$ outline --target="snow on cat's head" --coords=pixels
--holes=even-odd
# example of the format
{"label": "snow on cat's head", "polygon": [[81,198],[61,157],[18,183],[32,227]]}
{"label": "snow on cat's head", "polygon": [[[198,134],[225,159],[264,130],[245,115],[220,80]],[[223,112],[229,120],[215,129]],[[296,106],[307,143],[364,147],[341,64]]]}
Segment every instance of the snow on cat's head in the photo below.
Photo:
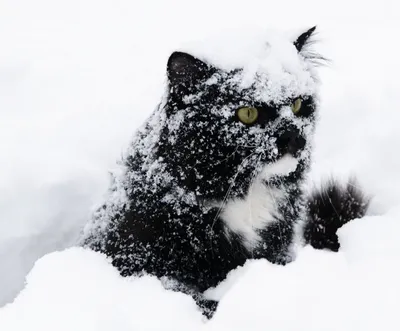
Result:
{"label": "snow on cat's head", "polygon": [[316,28],[309,29],[300,36],[273,30],[264,30],[252,27],[248,27],[235,31],[224,31],[192,41],[186,43],[180,47],[179,51],[187,53],[211,65],[228,72],[241,69],[235,78],[238,88],[245,89],[257,82],[260,88],[258,90],[260,101],[278,103],[290,98],[307,95],[313,95],[317,92],[318,84],[317,73],[315,69],[315,64],[319,59],[318,55],[310,50],[310,38]]}

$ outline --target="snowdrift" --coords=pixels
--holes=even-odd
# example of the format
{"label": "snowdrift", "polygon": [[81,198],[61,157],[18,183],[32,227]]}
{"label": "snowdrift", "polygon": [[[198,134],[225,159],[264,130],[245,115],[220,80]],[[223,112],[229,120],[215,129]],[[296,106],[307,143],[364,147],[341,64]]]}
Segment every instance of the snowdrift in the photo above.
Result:
{"label": "snowdrift", "polygon": [[49,254],[38,261],[28,276],[25,288],[13,302],[0,310],[0,330],[83,330],[87,331],[126,330],[267,330],[340,330],[344,331],[369,330],[398,330],[400,326],[398,315],[400,288],[400,243],[397,238],[398,221],[400,210],[395,210],[384,217],[365,217],[345,226],[340,232],[343,248],[340,253],[317,251],[308,246],[301,250],[296,261],[284,267],[271,264],[264,260],[250,261],[243,267],[231,272],[227,280],[215,289],[209,290],[208,296],[222,300],[213,319],[208,321],[203,317],[191,297],[184,294],[165,290],[160,281],[153,277],[122,278],[103,255],[80,248],[73,248]]}

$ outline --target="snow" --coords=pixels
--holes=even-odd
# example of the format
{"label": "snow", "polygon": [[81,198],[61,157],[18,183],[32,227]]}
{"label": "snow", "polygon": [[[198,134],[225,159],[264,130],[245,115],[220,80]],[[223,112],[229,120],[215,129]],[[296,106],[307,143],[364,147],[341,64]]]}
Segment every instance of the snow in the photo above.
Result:
{"label": "snow", "polygon": [[[55,328],[59,330],[135,330],[139,329],[156,330],[162,327],[172,331],[176,327],[182,329],[195,325],[195,321],[200,324],[201,316],[195,309],[196,305],[190,297],[178,292],[167,292],[155,277],[145,277],[138,279],[124,279],[120,277],[118,272],[108,263],[105,257],[91,251],[86,251],[80,248],[73,248],[61,253],[57,252],[50,254],[37,261],[33,270],[27,277],[27,284],[25,288],[12,305],[7,306],[1,311],[0,324],[3,330],[17,330],[36,329],[49,330]],[[151,311],[157,312],[157,318],[149,319],[149,315]]]}
{"label": "snow", "polygon": [[[239,83],[240,88],[248,88],[257,78],[260,82],[261,98],[267,102],[272,99],[278,103],[280,100],[274,100],[278,96],[282,96],[282,90],[292,97],[299,95],[314,95],[316,88],[315,80],[316,72],[312,63],[306,56],[299,57],[297,51],[292,44],[299,36],[279,31],[269,30],[263,27],[247,24],[246,26],[219,30],[210,35],[187,43],[178,49],[193,55],[211,64],[228,71],[243,67],[243,72],[240,76]],[[308,47],[305,46],[301,53],[306,55]],[[263,88],[268,85],[268,92]],[[209,81],[214,81],[213,76]]]}
{"label": "snow", "polygon": [[[79,247],[49,254],[37,261],[33,270],[28,276],[25,288],[13,303],[0,310],[0,327],[5,330],[50,329],[65,330],[205,330],[292,330],[398,330],[400,323],[397,315],[398,307],[400,267],[395,263],[400,247],[394,231],[398,226],[395,221],[400,215],[400,209],[388,217],[367,217],[353,222],[339,232],[344,248],[340,253],[317,251],[308,246],[301,251],[296,261],[284,267],[271,264],[264,260],[250,261],[243,267],[232,272],[226,281],[216,289],[209,290],[208,297],[222,300],[212,321],[206,321],[190,296],[165,290],[160,281],[150,276],[139,278],[122,278],[103,255]],[[374,237],[387,239],[383,241]]]}
{"label": "snow", "polygon": [[[0,294],[0,310],[0,330],[110,330],[195,330],[199,329],[232,330],[398,330],[400,322],[396,316],[399,295],[400,245],[398,241],[400,208],[400,157],[396,154],[400,140],[397,85],[400,72],[397,37],[400,16],[396,1],[340,1],[328,4],[317,0],[268,2],[253,0],[244,2],[203,0],[201,4],[180,0],[144,2],[121,0],[72,0],[67,2],[14,0],[2,0],[0,6],[0,150]],[[126,148],[133,133],[149,115],[162,95],[166,61],[172,51],[211,32],[251,24],[281,30],[291,38],[318,24],[316,50],[332,60],[332,64],[318,70],[322,86],[320,121],[317,128],[316,146],[311,177],[315,183],[332,174],[343,179],[354,173],[364,189],[373,196],[368,216],[350,223],[340,230],[341,250],[338,254],[303,248],[295,262],[283,268],[261,261],[253,261],[233,273],[227,281],[209,295],[223,299],[213,320],[205,322],[190,298],[182,294],[166,291],[155,278],[127,279],[120,278],[103,256],[72,247],[80,230],[109,185],[108,172]],[[35,266],[24,281],[36,260]]]}

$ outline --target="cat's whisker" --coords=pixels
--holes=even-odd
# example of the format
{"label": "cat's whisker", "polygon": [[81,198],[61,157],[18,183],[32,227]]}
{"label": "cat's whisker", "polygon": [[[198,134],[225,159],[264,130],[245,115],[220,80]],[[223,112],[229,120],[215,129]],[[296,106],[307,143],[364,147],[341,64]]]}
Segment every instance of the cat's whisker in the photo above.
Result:
{"label": "cat's whisker", "polygon": [[[279,205],[276,200],[274,196],[271,188],[269,184],[267,182],[265,183],[270,195],[272,201],[276,209],[280,208],[279,207]],[[282,232],[280,223],[280,219],[277,219],[279,234],[280,237],[279,238],[282,245],[283,243],[282,236]]]}
{"label": "cat's whisker", "polygon": [[258,145],[251,145],[245,144],[247,145],[243,144],[237,145],[240,147],[251,148],[256,148],[261,146]]}
{"label": "cat's whisker", "polygon": [[[258,170],[262,156],[266,156],[264,152],[261,152],[256,163],[255,169],[253,170],[251,178],[250,187],[252,186],[258,174]],[[253,218],[252,207],[250,201],[252,201],[251,197],[248,201],[249,201],[248,206],[248,208],[251,220]],[[253,195],[255,193],[250,190],[249,191],[249,196]],[[252,249],[251,254],[254,259],[254,250],[253,251]]]}
{"label": "cat's whisker", "polygon": [[[289,198],[285,195],[283,196],[287,203],[293,208],[294,208],[294,207]],[[281,185],[284,186],[284,183],[282,178],[280,178],[278,179]]]}
{"label": "cat's whisker", "polygon": [[356,183],[351,182],[351,178],[350,180],[347,184],[347,185],[357,189],[360,190],[363,188],[359,185],[354,184]]}
{"label": "cat's whisker", "polygon": [[226,161],[235,154],[236,154],[236,153],[238,150],[240,146],[241,145],[237,145],[235,150],[224,159],[218,162],[214,163],[214,165],[217,165],[222,163]]}
{"label": "cat's whisker", "polygon": [[222,160],[215,163],[213,164],[216,165],[220,164],[226,161],[230,158],[237,153],[238,149],[242,147],[243,148],[250,148],[254,149],[259,147],[261,146],[255,145],[248,145],[240,144],[236,146],[235,150],[231,153],[225,158]]}
{"label": "cat's whisker", "polygon": [[232,181],[227,191],[215,217],[214,218],[212,223],[211,230],[213,230],[215,224],[217,219],[218,219],[227,201],[233,187],[235,183],[237,177],[243,168],[244,167],[242,167],[245,162],[257,152],[253,152],[245,158],[243,160],[238,167],[238,169],[232,180]]}
{"label": "cat's whisker", "polygon": [[218,212],[214,220],[213,225],[215,222],[216,218],[218,218],[227,199],[232,189],[238,175],[243,168],[242,166],[249,158],[255,154],[255,152],[252,153],[244,159],[243,160],[238,167],[238,170],[234,176],[232,182],[229,187],[226,194],[225,195]]}

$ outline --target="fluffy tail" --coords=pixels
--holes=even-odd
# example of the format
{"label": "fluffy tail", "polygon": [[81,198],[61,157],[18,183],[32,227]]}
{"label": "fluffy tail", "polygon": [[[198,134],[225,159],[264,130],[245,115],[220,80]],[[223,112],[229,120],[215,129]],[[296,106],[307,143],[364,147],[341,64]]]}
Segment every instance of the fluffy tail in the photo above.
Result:
{"label": "fluffy tail", "polygon": [[338,182],[331,179],[318,190],[312,193],[308,199],[307,203],[308,211],[308,218],[305,225],[304,232],[305,241],[313,247],[317,249],[322,249],[326,248],[335,251],[339,251],[340,245],[336,232],[340,227],[351,220],[364,216],[369,204],[370,200],[360,189],[354,179],[351,179],[346,185],[342,185]]}

